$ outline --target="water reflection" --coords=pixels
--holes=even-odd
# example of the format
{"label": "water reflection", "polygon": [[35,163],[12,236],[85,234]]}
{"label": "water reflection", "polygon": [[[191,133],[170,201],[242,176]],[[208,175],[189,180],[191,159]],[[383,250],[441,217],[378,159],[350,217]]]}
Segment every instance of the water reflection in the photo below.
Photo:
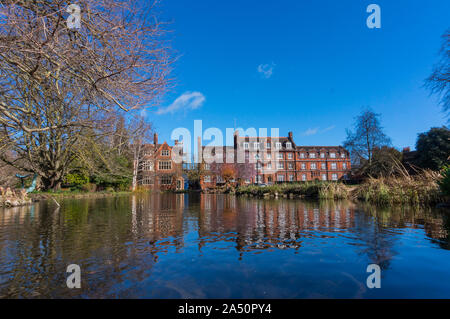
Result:
{"label": "water reflection", "polygon": [[[347,202],[309,202],[294,200],[260,200],[221,195],[191,194],[163,194],[157,195],[78,200],[65,200],[59,210],[52,202],[42,202],[33,206],[0,210],[0,297],[172,297],[177,298],[194,297],[360,297],[370,293],[360,286],[366,275],[359,270],[369,263],[377,263],[386,271],[397,272],[398,263],[408,263],[413,250],[419,251],[433,266],[436,276],[449,276],[448,267],[450,242],[449,237],[450,224],[448,214],[435,210],[379,209]],[[65,287],[66,267],[72,263],[80,264],[83,274],[82,290],[70,290]],[[384,290],[379,296],[387,297],[405,292],[394,285],[391,291]],[[427,270],[427,265],[406,266],[420,273]],[[258,291],[241,282],[244,277],[251,284],[264,286]],[[445,287],[431,281],[430,286],[439,292],[446,291]],[[283,277],[276,282],[271,282],[263,273]],[[436,256],[436,248],[440,249],[440,255]],[[283,283],[283,278],[289,279],[289,283]],[[307,276],[296,272],[301,269]],[[327,264],[327,271],[321,269]]]}

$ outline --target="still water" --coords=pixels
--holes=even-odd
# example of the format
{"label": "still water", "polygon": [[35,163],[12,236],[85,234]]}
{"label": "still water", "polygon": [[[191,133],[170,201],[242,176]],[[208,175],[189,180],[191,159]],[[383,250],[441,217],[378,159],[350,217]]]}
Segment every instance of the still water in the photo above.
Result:
{"label": "still water", "polygon": [[[59,209],[53,202],[42,202],[30,207],[0,209],[0,298],[279,298],[450,298],[450,211],[425,209],[419,210],[383,209],[346,202],[308,202],[296,200],[260,200],[221,195],[185,194],[161,194],[97,199],[63,200]],[[69,289],[66,285],[66,267],[72,263],[81,266],[81,289]],[[369,289],[366,285],[367,274],[366,269],[369,264],[378,264],[381,268],[381,289]]]}

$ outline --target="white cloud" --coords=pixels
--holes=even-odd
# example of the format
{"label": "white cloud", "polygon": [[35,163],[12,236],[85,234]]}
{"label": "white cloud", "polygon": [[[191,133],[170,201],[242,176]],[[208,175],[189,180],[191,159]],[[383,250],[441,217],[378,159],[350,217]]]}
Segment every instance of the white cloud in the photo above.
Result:
{"label": "white cloud", "polygon": [[310,128],[303,133],[304,136],[309,136],[317,134],[319,130],[319,127],[315,128]]}
{"label": "white cloud", "polygon": [[321,130],[320,127],[313,128],[309,128],[301,135],[306,136],[311,136],[320,133],[324,133],[333,130],[335,127],[335,125],[334,125],[327,127]]}
{"label": "white cloud", "polygon": [[334,129],[335,127],[335,125],[331,125],[333,126],[330,126],[322,130],[322,133],[324,133]]}
{"label": "white cloud", "polygon": [[199,92],[191,92],[189,91],[184,93],[180,96],[171,104],[165,108],[160,108],[155,114],[160,114],[173,113],[179,110],[192,110],[200,108],[206,100],[205,96]]}
{"label": "white cloud", "polygon": [[271,63],[272,64],[260,64],[257,68],[258,73],[260,73],[264,78],[269,79],[273,74],[273,69],[274,71],[275,64]]}

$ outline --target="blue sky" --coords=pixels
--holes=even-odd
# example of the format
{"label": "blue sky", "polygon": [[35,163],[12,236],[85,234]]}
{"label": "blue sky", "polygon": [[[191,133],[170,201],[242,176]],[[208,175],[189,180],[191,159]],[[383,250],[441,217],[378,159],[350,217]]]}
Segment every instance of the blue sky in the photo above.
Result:
{"label": "blue sky", "polygon": [[[193,131],[194,119],[203,120],[203,127],[233,128],[236,121],[238,127],[279,128],[281,137],[293,130],[295,142],[301,145],[341,145],[345,138],[345,129],[351,127],[355,116],[366,106],[382,114],[382,124],[396,147],[414,146],[418,133],[426,131],[434,126],[442,126],[446,121],[436,98],[423,88],[423,81],[430,74],[433,64],[437,62],[442,33],[450,26],[450,0],[371,0],[313,0],[213,0],[164,0],[160,8],[164,19],[172,21],[172,45],[180,56],[175,66],[176,87],[165,97],[160,110],[152,109],[147,112],[148,119],[152,121],[162,140],[170,141],[172,129],[183,127]],[[368,29],[366,7],[374,2],[381,7],[381,29]]]}

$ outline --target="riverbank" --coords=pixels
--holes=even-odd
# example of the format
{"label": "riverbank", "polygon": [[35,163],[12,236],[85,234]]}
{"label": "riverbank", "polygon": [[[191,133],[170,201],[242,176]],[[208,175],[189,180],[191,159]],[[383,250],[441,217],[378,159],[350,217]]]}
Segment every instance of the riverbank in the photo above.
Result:
{"label": "riverbank", "polygon": [[443,194],[439,186],[440,177],[439,173],[427,171],[414,176],[408,175],[399,177],[379,178],[370,178],[358,185],[348,185],[338,182],[312,182],[272,185],[264,187],[251,185],[238,187],[235,193],[240,196],[247,196],[265,198],[276,198],[280,197],[289,198],[335,199],[339,199],[358,200],[379,206],[402,205],[427,206],[433,206],[438,205],[445,207],[449,205],[450,198]]}

